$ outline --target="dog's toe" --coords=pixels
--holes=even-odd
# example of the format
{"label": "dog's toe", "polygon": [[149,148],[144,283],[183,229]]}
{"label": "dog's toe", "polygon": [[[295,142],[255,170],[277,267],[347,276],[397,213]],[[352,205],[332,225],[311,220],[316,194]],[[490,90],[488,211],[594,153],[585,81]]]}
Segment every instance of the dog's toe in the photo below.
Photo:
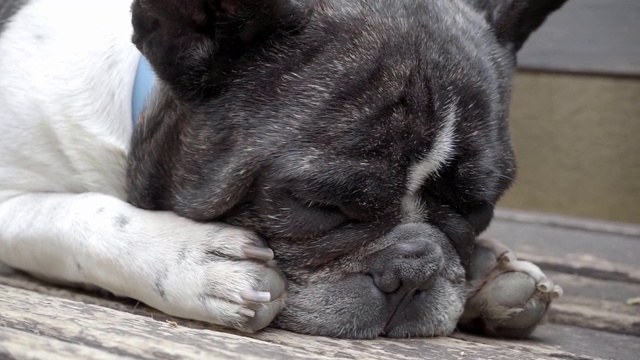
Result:
{"label": "dog's toe", "polygon": [[266,268],[268,269],[255,290],[249,290],[241,292],[241,296],[245,303],[245,307],[243,313],[247,318],[245,322],[242,326],[243,330],[253,332],[261,329],[269,325],[282,308],[284,304],[285,290],[285,281],[282,274],[272,268]]}
{"label": "dog's toe", "polygon": [[[217,277],[216,284],[210,282],[205,284],[205,292],[194,296],[184,296],[179,299],[182,301],[169,301],[162,310],[175,316],[204,321],[233,328],[245,332],[255,332],[268,326],[282,309],[286,298],[285,278],[280,272],[268,266],[249,261],[245,263],[237,262],[227,264],[228,273],[224,278],[229,282],[221,283]],[[195,303],[193,299],[199,299]]]}
{"label": "dog's toe", "polygon": [[266,242],[251,231],[222,224],[202,224],[188,222],[188,233],[183,234],[181,243],[170,242],[166,245],[150,248],[148,258],[151,260],[139,282],[145,285],[133,288],[128,295],[173,316],[202,321],[234,328],[246,332],[255,332],[269,325],[283,307],[286,296],[286,277],[277,269],[273,259],[273,251],[266,246]]}
{"label": "dog's toe", "polygon": [[510,272],[502,273],[487,282],[481,291],[476,295],[483,304],[481,316],[485,332],[489,334],[506,337],[527,337],[542,320],[551,301],[549,294],[538,289],[535,279],[525,273],[512,271]]}
{"label": "dog's toe", "polygon": [[260,280],[256,290],[251,290],[241,292],[241,297],[248,302],[257,302],[255,303],[268,302],[279,298],[285,293],[285,282],[282,275],[279,272],[272,268],[266,268],[264,276]]}
{"label": "dog's toe", "polygon": [[560,286],[554,284],[536,265],[526,261],[518,260],[515,254],[502,245],[494,241],[481,240],[476,246],[468,279],[472,288],[465,307],[465,311],[459,322],[459,328],[466,330],[479,331],[492,335],[504,337],[526,337],[541,323],[552,300],[562,295],[562,290]]}

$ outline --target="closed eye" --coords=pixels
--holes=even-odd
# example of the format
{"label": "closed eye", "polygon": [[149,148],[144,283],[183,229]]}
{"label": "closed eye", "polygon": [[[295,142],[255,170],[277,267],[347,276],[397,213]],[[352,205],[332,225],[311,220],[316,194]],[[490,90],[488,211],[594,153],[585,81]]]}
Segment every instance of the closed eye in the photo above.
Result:
{"label": "closed eye", "polygon": [[315,201],[307,201],[303,203],[306,207],[324,211],[333,212],[341,212],[341,211],[340,207],[328,204]]}

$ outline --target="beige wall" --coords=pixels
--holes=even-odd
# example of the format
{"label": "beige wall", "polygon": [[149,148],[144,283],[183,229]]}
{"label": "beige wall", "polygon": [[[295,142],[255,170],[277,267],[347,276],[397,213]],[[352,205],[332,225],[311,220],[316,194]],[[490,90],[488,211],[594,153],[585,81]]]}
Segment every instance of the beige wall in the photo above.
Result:
{"label": "beige wall", "polygon": [[515,79],[510,122],[514,146],[519,165],[519,172],[516,184],[501,201],[500,206],[627,222],[640,223],[640,79],[631,79],[529,72],[520,72]]}

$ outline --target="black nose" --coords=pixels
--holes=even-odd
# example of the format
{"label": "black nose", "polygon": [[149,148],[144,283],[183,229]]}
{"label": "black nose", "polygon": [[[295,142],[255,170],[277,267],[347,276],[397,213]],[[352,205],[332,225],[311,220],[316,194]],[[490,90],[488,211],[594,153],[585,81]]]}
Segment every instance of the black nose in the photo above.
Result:
{"label": "black nose", "polygon": [[376,253],[370,271],[376,286],[385,293],[399,293],[406,294],[415,290],[427,290],[431,285],[434,277],[442,265],[443,255],[439,246],[424,238],[417,237],[415,238],[403,239],[381,251]]}

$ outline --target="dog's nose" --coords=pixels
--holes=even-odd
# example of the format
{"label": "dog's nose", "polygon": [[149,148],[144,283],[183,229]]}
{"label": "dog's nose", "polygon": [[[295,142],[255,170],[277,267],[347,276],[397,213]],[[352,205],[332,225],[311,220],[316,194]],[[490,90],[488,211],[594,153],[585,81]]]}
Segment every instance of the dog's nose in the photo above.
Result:
{"label": "dog's nose", "polygon": [[423,290],[430,288],[434,277],[441,267],[443,258],[442,250],[435,243],[431,242],[427,239],[418,237],[416,238],[406,239],[390,246],[378,253],[370,270],[370,272],[376,286],[382,291],[386,293],[395,293],[400,292],[405,294],[418,289]]}

